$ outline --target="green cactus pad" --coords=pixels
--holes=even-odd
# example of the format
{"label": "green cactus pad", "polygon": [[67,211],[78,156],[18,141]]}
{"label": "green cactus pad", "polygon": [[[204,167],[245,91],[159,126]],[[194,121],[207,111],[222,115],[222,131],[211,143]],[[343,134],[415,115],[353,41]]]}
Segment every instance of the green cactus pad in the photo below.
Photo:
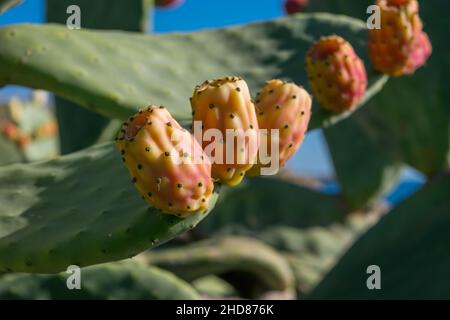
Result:
{"label": "green cactus pad", "polygon": [[[25,165],[16,164],[0,168],[0,271],[7,271],[37,273],[54,273],[65,269],[72,264],[84,266],[128,258],[144,250],[162,243],[192,228],[207,215],[198,213],[183,219],[161,213],[153,207],[149,207],[132,185],[127,171],[121,162],[120,154],[110,142],[54,160]],[[217,194],[213,198],[210,207],[214,206]]]}
{"label": "green cactus pad", "polygon": [[[450,241],[450,206],[449,202],[450,174],[447,172],[427,184],[422,190],[380,219],[378,223],[365,233],[360,238],[329,273],[312,293],[310,298],[315,299],[448,299],[450,295],[450,283],[447,278],[450,268],[450,258],[448,254],[448,249]],[[372,265],[380,266],[381,276],[381,290],[369,290],[367,286],[368,279],[373,273],[367,273],[367,268]]]}
{"label": "green cactus pad", "polygon": [[194,243],[183,247],[152,251],[144,255],[143,259],[148,263],[169,270],[184,279],[191,281],[210,274],[223,275],[231,273],[243,273],[258,287],[250,289],[250,296],[255,297],[255,291],[260,294],[266,291],[283,291],[293,288],[294,282],[293,275],[285,259],[270,247],[255,239],[243,237],[227,236],[229,237],[221,237]]}
{"label": "green cactus pad", "polygon": [[9,274],[0,278],[0,299],[36,299],[40,300],[55,299],[107,299],[111,300],[122,299],[150,299],[154,300],[177,299],[187,300],[198,299],[199,295],[189,284],[170,273],[154,267],[147,267],[131,262],[118,262],[89,267],[81,269],[80,290],[74,289],[70,291],[67,287],[67,280],[71,274],[64,272],[54,275]]}
{"label": "green cactus pad", "polygon": [[302,228],[310,226],[324,226],[343,221],[346,215],[345,207],[341,197],[337,195],[327,195],[298,184],[293,181],[289,181],[282,179],[262,177],[245,179],[240,185],[232,188],[224,186],[221,191],[221,196],[216,205],[213,214],[195,230],[204,236],[211,236],[224,229],[236,229],[243,228],[256,231],[263,230],[269,226],[286,225],[293,227]]}
{"label": "green cactus pad", "polygon": [[[307,80],[303,65],[305,53],[313,41],[321,36],[335,33],[348,39],[369,66],[366,51],[367,30],[364,23],[360,20],[327,14],[293,16],[274,21],[224,29],[204,31],[190,34],[142,35],[135,33],[70,30],[63,26],[51,25],[38,26],[22,25],[0,29],[0,85],[11,83],[46,89],[108,117],[123,119],[135,112],[136,108],[152,103],[166,105],[177,119],[190,119],[189,98],[195,85],[207,79],[230,75],[238,75],[247,80],[254,96],[268,78],[281,78],[294,81],[301,85],[306,85]],[[346,117],[348,113],[337,115],[318,109],[313,115],[311,128],[329,125]],[[377,74],[369,73],[369,88],[365,100],[380,90],[387,78]]]}

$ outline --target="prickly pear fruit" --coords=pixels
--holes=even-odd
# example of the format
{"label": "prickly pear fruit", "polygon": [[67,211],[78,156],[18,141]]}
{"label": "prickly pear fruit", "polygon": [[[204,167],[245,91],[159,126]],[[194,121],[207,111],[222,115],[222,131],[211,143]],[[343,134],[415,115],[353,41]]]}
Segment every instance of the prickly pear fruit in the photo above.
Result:
{"label": "prickly pear fruit", "polygon": [[178,124],[164,107],[157,107],[152,105],[129,118],[124,124],[116,140],[116,145],[122,155],[122,160],[127,167],[132,177],[132,181],[147,202],[162,210],[163,212],[180,216],[186,216],[191,213],[206,210],[213,190],[213,183],[211,177],[211,164],[198,143],[192,135]]}
{"label": "prickly pear fruit", "polygon": [[156,6],[159,7],[166,8],[170,8],[181,5],[183,2],[183,0],[156,0],[155,3]]}
{"label": "prickly pear fruit", "polygon": [[379,71],[392,76],[400,76],[414,73],[415,70],[425,64],[432,51],[430,42],[427,35],[422,31],[423,27],[422,22],[419,16],[419,5],[417,0],[378,0],[376,4],[380,7],[381,13],[381,29],[369,29],[369,52],[374,68]]}
{"label": "prickly pear fruit", "polygon": [[366,70],[362,61],[355,52],[351,44],[342,38],[336,35],[324,37],[314,43],[307,53],[305,65],[313,92],[318,101],[324,108],[334,112],[341,112],[350,110],[356,107],[364,95],[367,87],[367,75]]}
{"label": "prickly pear fruit", "polygon": [[432,52],[432,46],[428,36],[423,30],[416,38],[412,46],[412,50],[407,63],[404,70],[406,74],[413,74],[416,70],[424,65],[430,56]]}
{"label": "prickly pear fruit", "polygon": [[274,133],[271,129],[278,129],[278,163],[274,166],[273,164],[261,159],[261,151],[258,158],[258,163],[250,170],[249,175],[261,175],[261,168],[271,167],[275,169],[271,174],[275,174],[296,152],[300,147],[302,143],[310,121],[312,100],[309,94],[304,88],[300,87],[293,83],[284,82],[280,80],[272,80],[267,82],[263,89],[257,96],[255,100],[258,121],[261,134],[267,134],[267,139],[261,138],[261,149],[263,143],[267,144],[267,150],[266,154],[272,159],[276,159],[271,148],[271,141]]}
{"label": "prickly pear fruit", "polygon": [[[241,182],[246,173],[256,162],[259,144],[258,124],[254,105],[251,99],[247,83],[240,77],[226,77],[221,79],[209,80],[196,87],[191,100],[194,131],[196,133],[196,124],[200,123],[205,135],[205,139],[195,133],[196,138],[200,141],[205,152],[212,160],[212,176],[219,181],[228,185],[236,185]],[[214,135],[210,139],[206,138],[209,134]]]}
{"label": "prickly pear fruit", "polygon": [[284,5],[285,12],[288,14],[293,14],[305,11],[309,3],[309,0],[285,0]]}

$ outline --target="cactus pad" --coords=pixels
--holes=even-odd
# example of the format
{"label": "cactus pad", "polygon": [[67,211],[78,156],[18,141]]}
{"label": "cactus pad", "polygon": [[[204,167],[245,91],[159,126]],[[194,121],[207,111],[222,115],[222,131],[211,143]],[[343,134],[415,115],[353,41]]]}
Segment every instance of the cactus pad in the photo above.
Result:
{"label": "cactus pad", "polygon": [[[84,266],[128,258],[146,249],[162,243],[195,226],[207,214],[195,214],[183,219],[163,214],[153,207],[149,207],[135,190],[121,161],[120,155],[110,142],[54,160],[32,164],[16,164],[0,168],[0,250],[0,271],[7,271],[37,273],[54,273],[65,269],[72,264]],[[211,199],[210,209],[214,206],[215,196]]]}
{"label": "cactus pad", "polygon": [[[303,62],[303,58],[312,41],[325,34],[335,33],[351,41],[360,56],[366,51],[367,30],[364,23],[360,20],[327,14],[292,16],[274,21],[224,29],[203,31],[192,34],[146,35],[125,32],[69,30],[63,26],[49,25],[42,26],[22,25],[8,27],[0,29],[0,86],[6,84],[18,84],[48,90],[94,111],[109,117],[124,119],[149,102],[172,106],[171,112],[175,119],[189,119],[188,98],[195,84],[228,74],[234,74],[244,77],[252,92],[263,86],[265,80],[282,77],[300,84],[306,83]],[[326,126],[345,117],[350,114],[335,115],[324,111],[313,112],[312,127]],[[369,76],[369,89],[365,96],[366,100],[380,90],[387,78],[372,72]],[[365,54],[366,65],[370,61]],[[51,61],[62,61],[56,65]],[[46,39],[45,45],[40,39]]]}

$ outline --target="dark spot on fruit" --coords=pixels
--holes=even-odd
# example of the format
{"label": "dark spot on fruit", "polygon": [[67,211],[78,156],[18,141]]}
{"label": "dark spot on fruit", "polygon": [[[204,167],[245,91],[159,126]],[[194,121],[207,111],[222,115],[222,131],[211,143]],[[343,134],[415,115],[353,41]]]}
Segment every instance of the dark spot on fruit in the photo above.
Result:
{"label": "dark spot on fruit", "polygon": [[250,124],[249,128],[250,126],[250,129],[253,129],[254,128],[252,124]]}
{"label": "dark spot on fruit", "polygon": [[169,122],[168,122],[165,124],[169,127],[172,127],[172,124]]}
{"label": "dark spot on fruit", "polygon": [[203,186],[202,182],[199,182],[198,185],[198,187],[202,187]]}
{"label": "dark spot on fruit", "polygon": [[242,90],[238,87],[237,86],[236,91],[240,92]]}
{"label": "dark spot on fruit", "polygon": [[170,152],[167,151],[165,152],[164,153],[166,157],[170,156]]}
{"label": "dark spot on fruit", "polygon": [[210,104],[209,107],[211,109],[215,108],[214,107],[214,104]]}
{"label": "dark spot on fruit", "polygon": [[206,202],[206,199],[204,198],[203,197],[201,201],[203,202]]}
{"label": "dark spot on fruit", "polygon": [[233,118],[235,117],[234,114],[230,114],[230,118],[234,119]]}
{"label": "dark spot on fruit", "polygon": [[289,125],[288,127],[288,124],[285,124],[284,127],[284,129],[288,129]]}
{"label": "dark spot on fruit", "polygon": [[122,162],[126,162],[126,159],[124,158],[122,158]]}
{"label": "dark spot on fruit", "polygon": [[132,183],[136,183],[137,182],[137,178],[135,177],[132,178]]}
{"label": "dark spot on fruit", "polygon": [[150,147],[146,147],[145,150],[147,152],[151,151],[150,150]]}
{"label": "dark spot on fruit", "polygon": [[137,165],[138,170],[141,170],[142,169],[142,165],[140,164]]}
{"label": "dark spot on fruit", "polygon": [[170,201],[168,205],[170,207],[172,207],[173,205]]}
{"label": "dark spot on fruit", "polygon": [[152,197],[152,193],[150,192],[147,193],[148,197]]}
{"label": "dark spot on fruit", "polygon": [[182,188],[182,184],[180,183],[178,184],[177,185],[178,188]]}
{"label": "dark spot on fruit", "polygon": [[292,99],[296,99],[297,97],[298,96],[294,95],[293,94]]}

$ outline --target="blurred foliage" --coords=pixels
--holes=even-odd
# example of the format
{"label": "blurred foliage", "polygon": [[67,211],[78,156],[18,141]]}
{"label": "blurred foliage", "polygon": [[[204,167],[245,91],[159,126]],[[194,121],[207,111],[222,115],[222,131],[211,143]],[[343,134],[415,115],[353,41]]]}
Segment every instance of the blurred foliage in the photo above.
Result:
{"label": "blurred foliage", "polygon": [[[430,182],[413,197],[405,201],[383,218],[358,241],[354,245],[342,258],[332,271],[326,276],[316,290],[311,294],[310,298],[316,299],[441,299],[450,297],[450,283],[448,275],[450,268],[450,260],[448,252],[448,246],[450,242],[450,204],[449,200],[450,180],[450,174],[446,173]],[[378,265],[381,270],[381,290],[368,290],[366,283],[369,276],[366,272],[366,268],[371,265]]]}
{"label": "blurred foliage", "polygon": [[67,288],[67,282],[71,274],[63,273],[52,275],[8,274],[0,277],[0,299],[37,299],[41,300],[54,299],[108,299],[112,300],[123,299],[127,300],[142,299],[181,299],[185,300],[198,299],[199,295],[190,285],[168,272],[154,267],[144,267],[136,263],[128,262],[119,262],[80,269],[81,290]]}
{"label": "blurred foliage", "polygon": [[291,270],[285,259],[270,247],[255,239],[243,237],[225,236],[206,240],[179,247],[147,252],[142,258],[147,263],[170,271],[189,282],[209,275],[219,275],[228,279],[243,297],[256,298],[266,291],[285,291],[293,288],[294,278]]}

